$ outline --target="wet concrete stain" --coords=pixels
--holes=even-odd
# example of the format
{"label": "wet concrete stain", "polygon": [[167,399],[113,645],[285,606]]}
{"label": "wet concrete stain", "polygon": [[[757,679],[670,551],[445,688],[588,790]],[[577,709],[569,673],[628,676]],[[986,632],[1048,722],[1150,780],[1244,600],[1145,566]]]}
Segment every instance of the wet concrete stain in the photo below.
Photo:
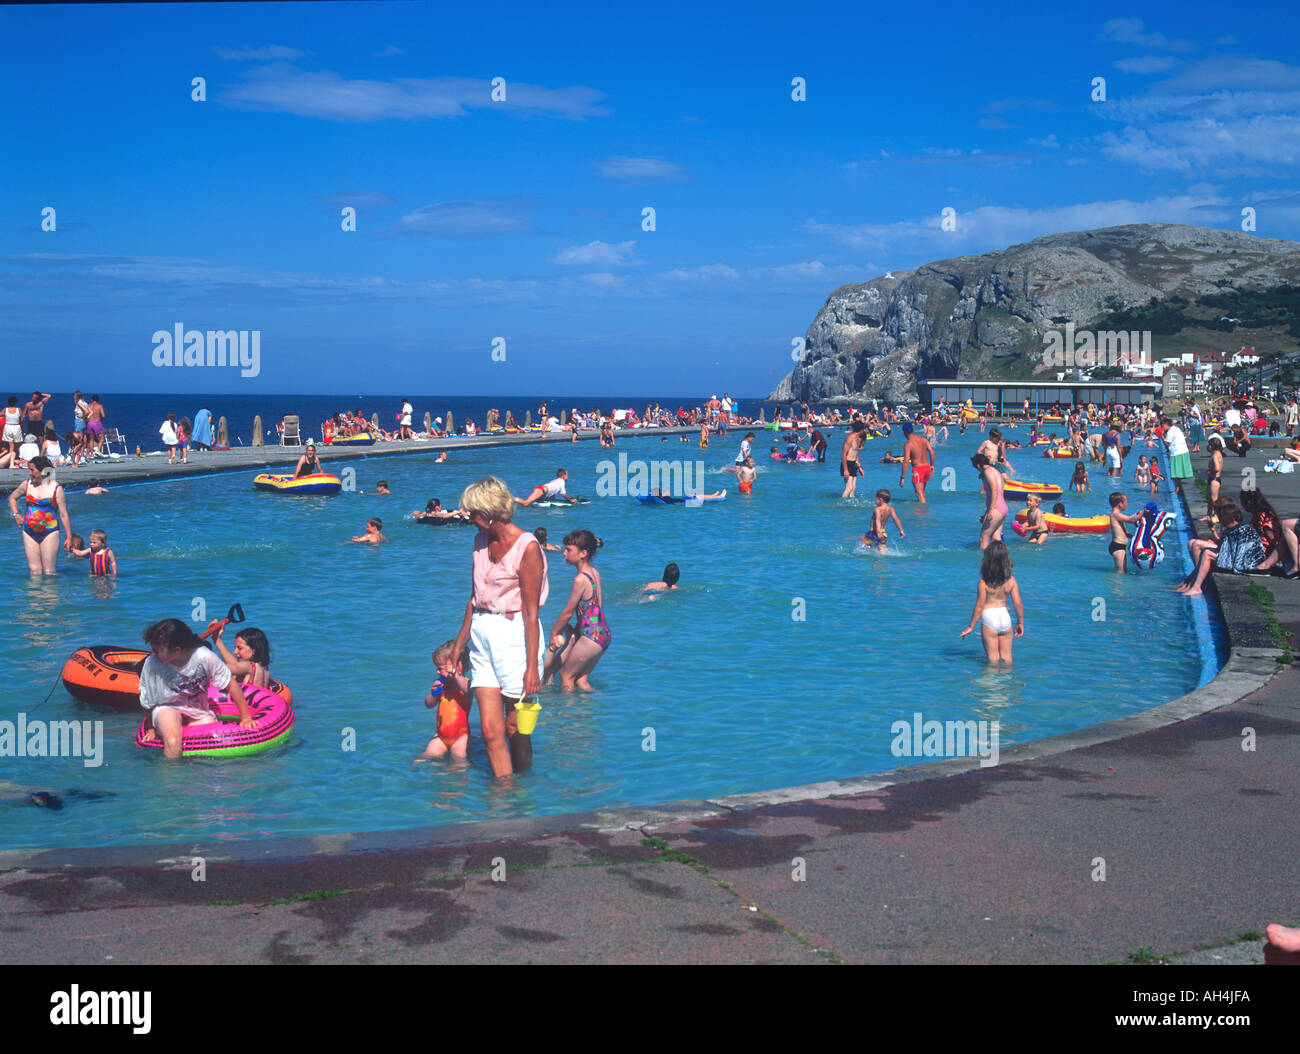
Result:
{"label": "wet concrete stain", "polygon": [[669,927],[671,931],[690,934],[716,936],[740,936],[742,931],[731,926],[723,924],[695,924],[691,925],[681,925]]}
{"label": "wet concrete stain", "polygon": [[546,931],[540,931],[512,926],[497,926],[497,932],[506,937],[516,940],[538,943],[547,943],[566,940],[564,936]]}

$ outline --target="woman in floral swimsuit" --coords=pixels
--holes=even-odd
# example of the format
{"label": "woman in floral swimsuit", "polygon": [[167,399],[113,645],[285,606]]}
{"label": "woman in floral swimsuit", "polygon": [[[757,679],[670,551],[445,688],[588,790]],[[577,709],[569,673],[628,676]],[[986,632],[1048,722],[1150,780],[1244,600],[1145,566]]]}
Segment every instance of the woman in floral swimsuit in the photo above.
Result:
{"label": "woman in floral swimsuit", "polygon": [[[55,481],[53,467],[49,459],[39,456],[31,460],[29,467],[29,479],[15,488],[9,497],[9,505],[16,524],[21,528],[28,566],[31,574],[54,574],[57,569],[60,522],[67,537],[62,548],[71,549],[72,533],[62,486]],[[25,513],[18,512],[17,501],[22,496],[26,501]]]}
{"label": "woman in floral swimsuit", "polygon": [[[558,670],[563,688],[568,691],[576,687],[584,691],[592,689],[588,677],[610,645],[612,637],[603,613],[603,597],[600,575],[590,563],[602,543],[588,530],[576,530],[564,537],[564,557],[577,571],[569,599],[556,621],[551,632],[546,673],[548,678]],[[575,612],[577,616],[576,629],[566,623]]]}

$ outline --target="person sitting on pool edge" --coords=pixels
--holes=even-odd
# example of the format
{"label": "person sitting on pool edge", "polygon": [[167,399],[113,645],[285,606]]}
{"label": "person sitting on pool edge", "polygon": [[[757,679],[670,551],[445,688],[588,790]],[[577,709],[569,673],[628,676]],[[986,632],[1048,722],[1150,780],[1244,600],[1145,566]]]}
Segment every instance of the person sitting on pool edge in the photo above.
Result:
{"label": "person sitting on pool edge", "polygon": [[567,470],[559,467],[555,478],[546,484],[534,486],[528,498],[524,499],[513,497],[515,502],[526,507],[539,500],[555,501],[562,499],[574,504],[578,499],[567,495],[566,488],[566,483],[568,476]]}
{"label": "person sitting on pool edge", "polygon": [[670,562],[665,567],[662,581],[649,583],[642,588],[642,592],[654,592],[678,589],[677,583],[680,577],[680,570],[676,563]]}

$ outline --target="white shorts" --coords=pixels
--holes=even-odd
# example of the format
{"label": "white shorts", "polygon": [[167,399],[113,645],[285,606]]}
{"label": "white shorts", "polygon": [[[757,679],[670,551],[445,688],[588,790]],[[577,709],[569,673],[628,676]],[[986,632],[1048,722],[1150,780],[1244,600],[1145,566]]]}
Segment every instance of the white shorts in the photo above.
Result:
{"label": "white shorts", "polygon": [[1118,447],[1111,446],[1106,449],[1106,462],[1108,467],[1120,468],[1122,464]]}
{"label": "white shorts", "polygon": [[20,425],[5,425],[3,433],[3,442],[11,442],[22,443],[24,439]]}
{"label": "white shorts", "polygon": [[[518,613],[513,619],[497,614],[477,612],[472,615],[470,642],[470,687],[500,688],[505,696],[523,697],[523,683],[526,666],[526,648],[523,617]],[[543,672],[545,634],[538,619],[538,676]]]}
{"label": "white shorts", "polygon": [[996,608],[986,608],[982,610],[981,618],[983,625],[991,629],[998,635],[1003,635],[1012,631],[1012,621],[1008,609],[1004,607]]}
{"label": "white shorts", "polygon": [[177,711],[182,717],[184,724],[207,723],[216,719],[216,714],[211,710],[181,705],[161,705],[153,708],[151,715],[152,722],[156,730],[159,713],[165,710]]}

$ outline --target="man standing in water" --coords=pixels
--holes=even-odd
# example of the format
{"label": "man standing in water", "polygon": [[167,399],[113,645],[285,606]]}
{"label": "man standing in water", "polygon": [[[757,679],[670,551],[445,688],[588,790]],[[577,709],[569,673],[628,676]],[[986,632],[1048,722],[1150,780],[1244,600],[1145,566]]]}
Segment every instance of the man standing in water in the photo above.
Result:
{"label": "man standing in water", "polygon": [[900,487],[904,484],[908,465],[912,465],[912,481],[918,502],[927,503],[925,488],[933,472],[934,464],[934,450],[928,439],[921,435],[914,434],[913,424],[907,423],[901,427],[906,438],[900,470]]}
{"label": "man standing in water", "polygon": [[853,421],[851,430],[846,436],[842,449],[841,460],[841,475],[846,479],[842,498],[852,499],[855,495],[857,477],[861,474],[859,456],[864,439],[865,425],[859,417]]}

